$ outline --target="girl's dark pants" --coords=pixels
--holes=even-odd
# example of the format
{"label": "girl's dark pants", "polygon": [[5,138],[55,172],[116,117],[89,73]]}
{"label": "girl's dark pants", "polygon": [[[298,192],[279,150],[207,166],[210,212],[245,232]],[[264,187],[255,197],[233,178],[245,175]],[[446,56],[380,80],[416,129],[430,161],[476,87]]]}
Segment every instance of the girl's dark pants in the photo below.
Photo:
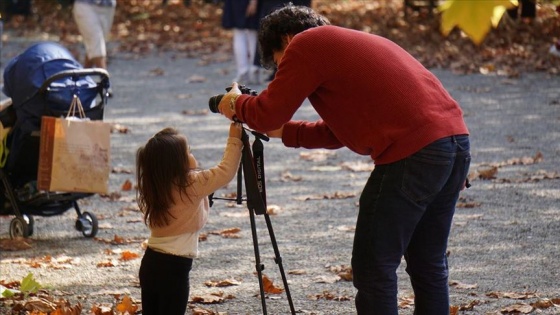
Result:
{"label": "girl's dark pants", "polygon": [[189,294],[189,273],[192,267],[193,259],[189,258],[166,254],[152,250],[148,247],[142,259],[139,275],[141,289],[142,307],[142,315],[184,315],[186,311]]}

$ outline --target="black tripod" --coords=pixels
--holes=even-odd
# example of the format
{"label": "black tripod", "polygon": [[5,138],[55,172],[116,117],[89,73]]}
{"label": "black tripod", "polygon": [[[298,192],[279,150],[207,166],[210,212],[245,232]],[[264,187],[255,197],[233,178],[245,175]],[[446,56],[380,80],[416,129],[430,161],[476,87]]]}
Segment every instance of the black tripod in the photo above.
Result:
{"label": "black tripod", "polygon": [[277,245],[270,218],[266,210],[266,200],[263,146],[261,139],[268,141],[268,137],[254,131],[250,131],[255,137],[252,148],[249,143],[249,136],[244,128],[242,131],[242,141],[244,145],[242,152],[242,157],[237,177],[237,194],[236,199],[220,198],[210,196],[210,205],[213,205],[213,199],[229,200],[235,200],[238,204],[242,204],[243,200],[242,195],[242,185],[243,178],[245,179],[246,201],[249,212],[256,265],[256,269],[258,276],[263,314],[267,314],[265,295],[262,276],[263,264],[261,265],[255,219],[255,214],[264,216],[275,254],[275,262],[279,267],[290,308],[292,314],[296,314],[291,297],[279,250]]}

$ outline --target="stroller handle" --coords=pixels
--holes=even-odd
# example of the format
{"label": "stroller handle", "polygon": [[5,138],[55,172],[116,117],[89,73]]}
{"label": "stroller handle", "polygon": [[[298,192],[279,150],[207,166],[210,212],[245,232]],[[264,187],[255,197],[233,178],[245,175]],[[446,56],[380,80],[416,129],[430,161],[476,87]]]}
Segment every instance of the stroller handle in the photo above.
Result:
{"label": "stroller handle", "polygon": [[87,76],[97,76],[103,81],[107,81],[109,78],[109,73],[105,69],[101,68],[89,68],[85,69],[78,69],[61,71],[51,76],[45,80],[37,92],[38,93],[42,93],[46,91],[49,87],[52,82],[65,78],[70,77],[75,77],[76,79],[81,78]]}

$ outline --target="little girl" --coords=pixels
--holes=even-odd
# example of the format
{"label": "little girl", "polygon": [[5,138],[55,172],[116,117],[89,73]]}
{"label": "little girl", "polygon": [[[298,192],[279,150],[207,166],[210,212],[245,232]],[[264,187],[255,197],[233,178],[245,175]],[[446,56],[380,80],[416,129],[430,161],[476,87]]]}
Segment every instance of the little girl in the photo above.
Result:
{"label": "little girl", "polygon": [[139,271],[143,315],[183,315],[186,311],[189,293],[189,275],[193,260],[198,255],[198,240],[199,232],[206,223],[209,207],[208,195],[231,181],[236,174],[241,158],[242,143],[241,139],[242,129],[241,124],[231,123],[229,136],[222,160],[217,166],[206,170],[198,170],[196,161],[189,149],[186,137],[173,128],[165,128],[154,135],[144,146],[139,148],[136,155],[136,167],[138,188],[137,197],[139,206],[144,216],[144,220],[151,232]]}

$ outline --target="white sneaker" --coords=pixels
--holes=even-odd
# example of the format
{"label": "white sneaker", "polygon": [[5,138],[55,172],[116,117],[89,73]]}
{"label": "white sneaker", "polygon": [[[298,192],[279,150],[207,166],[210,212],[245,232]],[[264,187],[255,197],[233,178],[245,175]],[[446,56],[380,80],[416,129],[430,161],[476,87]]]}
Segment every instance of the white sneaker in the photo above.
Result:
{"label": "white sneaker", "polygon": [[549,51],[550,54],[556,57],[559,57],[560,59],[560,51],[556,46],[554,43],[550,48]]}

